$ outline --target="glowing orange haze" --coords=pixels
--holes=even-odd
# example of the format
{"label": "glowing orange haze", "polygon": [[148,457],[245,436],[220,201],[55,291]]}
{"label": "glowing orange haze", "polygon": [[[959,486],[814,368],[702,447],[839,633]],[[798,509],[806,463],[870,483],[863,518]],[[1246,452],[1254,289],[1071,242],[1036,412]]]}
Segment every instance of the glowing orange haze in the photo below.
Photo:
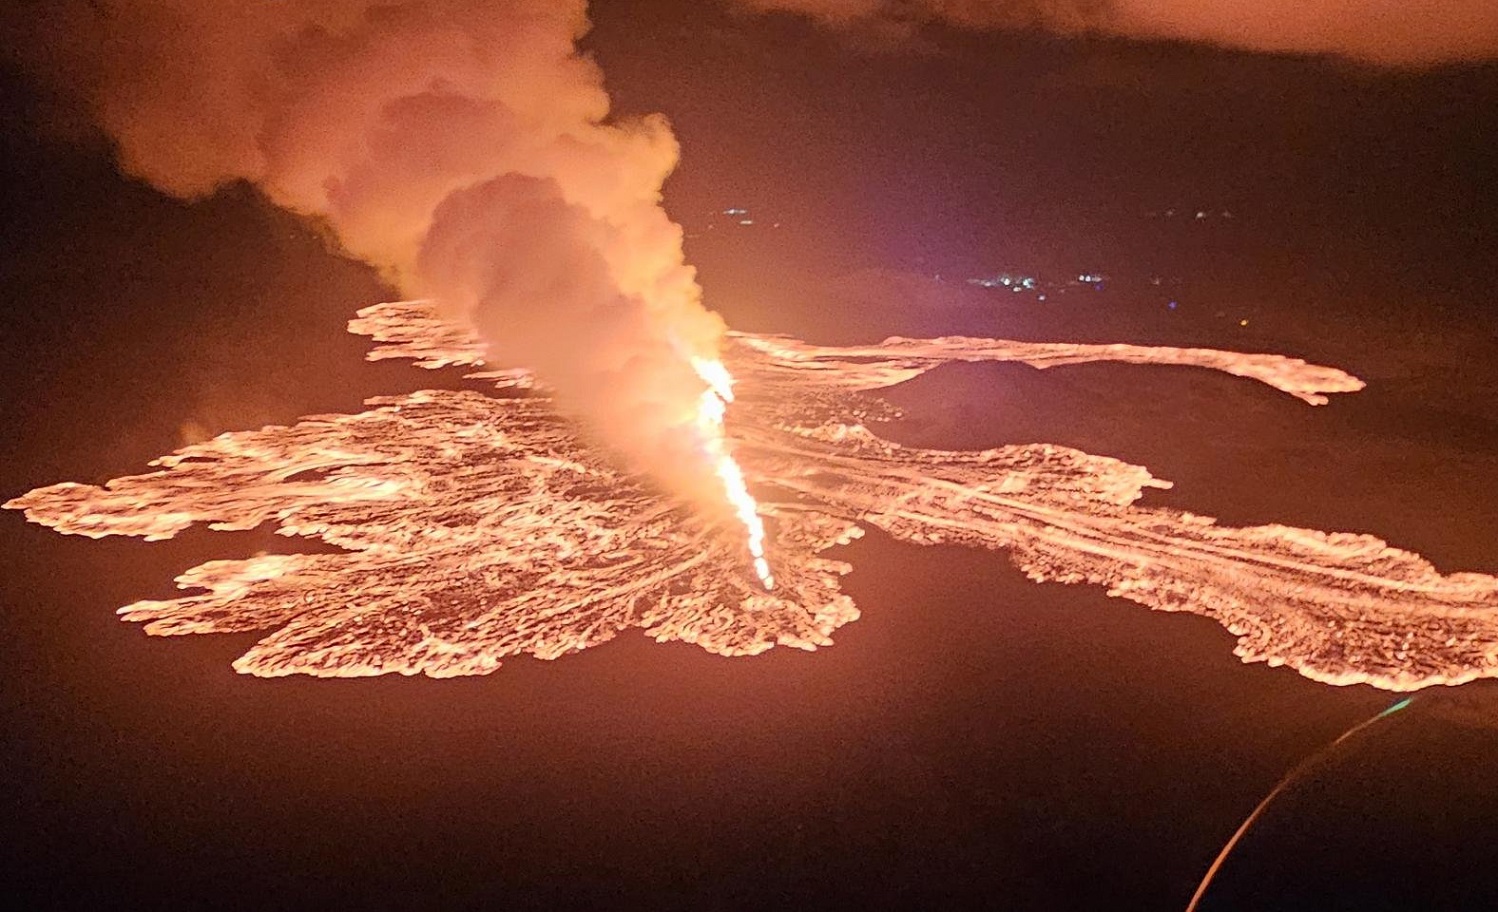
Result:
{"label": "glowing orange haze", "polygon": [[103,0],[62,4],[43,21],[44,66],[68,86],[87,86],[93,114],[116,142],[123,168],[174,195],[193,199],[236,179],[252,181],[276,204],[323,220],[345,250],[377,266],[401,289],[439,301],[447,315],[473,325],[487,345],[489,361],[534,369],[591,435],[626,464],[726,519],[738,518],[756,550],[764,535],[713,410],[727,402],[719,357],[724,324],[703,307],[694,270],[684,263],[681,231],[660,208],[660,187],[677,162],[678,147],[663,117],[612,121],[600,71],[574,44],[588,29],[585,0],[285,0],[273,4],[185,0]]}

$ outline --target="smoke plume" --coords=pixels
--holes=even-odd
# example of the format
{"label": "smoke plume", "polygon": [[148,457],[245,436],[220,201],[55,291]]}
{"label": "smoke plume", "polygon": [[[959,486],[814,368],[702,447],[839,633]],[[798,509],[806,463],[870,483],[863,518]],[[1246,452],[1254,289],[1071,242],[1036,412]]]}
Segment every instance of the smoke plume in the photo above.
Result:
{"label": "smoke plume", "polygon": [[802,14],[839,27],[879,30],[882,34],[912,32],[927,24],[940,23],[968,29],[1039,27],[1063,33],[1093,33],[1137,38],[1183,40],[1258,51],[1333,55],[1382,65],[1417,66],[1498,58],[1498,4],[1490,0],[732,0],[756,12],[781,11]]}
{"label": "smoke plume", "polygon": [[677,161],[677,145],[664,118],[612,122],[599,68],[575,46],[588,27],[585,0],[283,0],[271,3],[230,0],[82,0],[50,7],[31,25],[29,65],[85,99],[94,119],[114,139],[122,168],[172,195],[195,199],[233,181],[250,180],[274,203],[322,221],[346,251],[379,267],[404,293],[435,298],[450,315],[463,315],[482,333],[495,365],[532,367],[597,437],[633,466],[708,504],[724,499],[695,419],[706,384],[694,366],[717,358],[722,322],[702,307],[694,273],[683,261],[680,230],[660,208],[660,188]]}

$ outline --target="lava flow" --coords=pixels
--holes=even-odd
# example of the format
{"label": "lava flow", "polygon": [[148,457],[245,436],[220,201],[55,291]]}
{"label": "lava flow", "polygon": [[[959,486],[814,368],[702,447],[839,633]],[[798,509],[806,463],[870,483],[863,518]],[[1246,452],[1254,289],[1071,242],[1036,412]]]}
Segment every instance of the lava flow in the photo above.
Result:
{"label": "lava flow", "polygon": [[[432,390],[370,400],[361,414],[311,416],[292,426],[228,433],[156,460],[156,471],[95,486],[65,483],[35,490],[4,505],[64,533],[169,538],[197,522],[230,531],[275,522],[279,534],[319,539],[342,551],[209,561],[180,575],[178,598],[136,602],[119,611],[154,635],[265,631],[234,667],[252,675],[483,674],[515,654],[554,659],[638,627],[659,641],[681,640],[722,655],[752,655],[780,644],[814,650],[859,613],[839,582],[853,567],[826,554],[874,527],[902,542],[959,544],[1005,552],[1032,580],[1104,586],[1108,594],[1158,610],[1190,612],[1214,619],[1235,636],[1242,660],[1289,666],[1318,681],[1406,690],[1498,676],[1498,577],[1474,573],[1441,574],[1424,559],[1371,536],[1270,525],[1233,529],[1202,515],[1136,504],[1144,489],[1170,487],[1142,467],[1048,443],[963,452],[910,449],[883,439],[872,429],[894,411],[873,393],[954,361],[1015,361],[1042,368],[1093,361],[1201,366],[1261,382],[1315,406],[1363,384],[1343,371],[1275,355],[1143,346],[1048,344],[972,338],[900,339],[859,347],[822,347],[784,337],[728,334],[724,363],[693,364],[710,385],[697,420],[720,479],[746,527],[759,581],[743,574],[743,549],[691,507],[605,459],[528,371],[485,369],[486,344],[422,301],[366,307],[349,328],[377,340],[370,359],[406,358],[427,369],[458,365],[504,392]],[[776,558],[773,588],[763,553],[768,545]],[[775,519],[769,541],[759,513]],[[757,512],[748,485],[762,493]]]}

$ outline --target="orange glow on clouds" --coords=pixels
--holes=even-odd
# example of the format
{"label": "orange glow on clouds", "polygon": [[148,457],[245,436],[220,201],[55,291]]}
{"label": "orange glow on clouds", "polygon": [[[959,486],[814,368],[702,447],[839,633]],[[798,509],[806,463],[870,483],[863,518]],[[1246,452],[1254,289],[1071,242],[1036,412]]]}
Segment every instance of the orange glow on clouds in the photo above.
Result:
{"label": "orange glow on clouds", "polygon": [[732,0],[739,5],[756,12],[783,12],[806,16],[841,29],[871,29],[889,37],[907,36],[928,24],[939,23],[975,31],[1040,27],[1063,34],[1095,34],[1204,43],[1253,51],[1334,55],[1382,65],[1417,66],[1459,61],[1478,61],[1498,58],[1498,4],[1488,0],[1238,0],[1113,0],[1103,3],[1079,3],[1074,0],[1038,0],[1022,3],[988,0]]}

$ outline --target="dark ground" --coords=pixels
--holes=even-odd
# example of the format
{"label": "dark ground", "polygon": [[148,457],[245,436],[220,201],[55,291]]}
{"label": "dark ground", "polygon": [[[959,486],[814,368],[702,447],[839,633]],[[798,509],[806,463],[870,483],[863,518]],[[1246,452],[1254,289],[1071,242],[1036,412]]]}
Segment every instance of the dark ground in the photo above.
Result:
{"label": "dark ground", "polygon": [[[268,533],[193,533],[159,544],[60,537],[1,513],[0,802],[8,851],[0,881],[17,908],[765,908],[1179,909],[1236,825],[1288,769],[1394,699],[1367,687],[1336,689],[1232,657],[1230,636],[1206,619],[1153,613],[1086,588],[1032,585],[997,555],[897,546],[875,534],[850,548],[848,588],[865,612],[829,650],[728,660],[634,636],[554,663],[516,661],[486,680],[252,680],[230,671],[248,637],[152,639],[111,616],[117,605],[169,593],[171,576],[204,559],[287,545]],[[912,415],[896,436],[941,447],[1045,440],[1130,459],[1179,484],[1151,499],[1225,519],[1373,532],[1450,570],[1498,571],[1490,530],[1498,510],[1495,170],[1479,138],[1498,134],[1498,70],[1374,77],[1312,63],[1185,50],[988,38],[928,58],[861,58],[785,24],[671,23],[646,3],[606,2],[592,40],[625,110],[665,109],[676,121],[688,158],[667,191],[712,302],[738,327],[844,339],[942,333],[1197,344],[1287,352],[1349,368],[1371,386],[1317,410],[1245,381],[1198,371],[1099,365],[1040,372],[1007,365],[943,369],[897,393]],[[369,365],[342,325],[354,308],[386,295],[367,270],[329,255],[309,230],[239,189],[190,207],[119,179],[99,151],[37,136],[47,110],[17,78],[6,78],[3,152],[0,499],[61,479],[102,483],[198,435],[358,407],[362,397],[435,382],[401,365]],[[1498,905],[1498,726],[1447,711],[1442,694],[1427,696],[1329,755],[1275,806],[1227,865],[1204,909],[1476,909]],[[1003,268],[1057,276],[1101,270],[1119,281],[1040,302],[959,283]],[[1169,207],[1234,211],[1233,220],[1147,218]],[[756,227],[733,229],[712,213],[738,204],[754,209]],[[1172,311],[1146,277],[1178,278]]]}

